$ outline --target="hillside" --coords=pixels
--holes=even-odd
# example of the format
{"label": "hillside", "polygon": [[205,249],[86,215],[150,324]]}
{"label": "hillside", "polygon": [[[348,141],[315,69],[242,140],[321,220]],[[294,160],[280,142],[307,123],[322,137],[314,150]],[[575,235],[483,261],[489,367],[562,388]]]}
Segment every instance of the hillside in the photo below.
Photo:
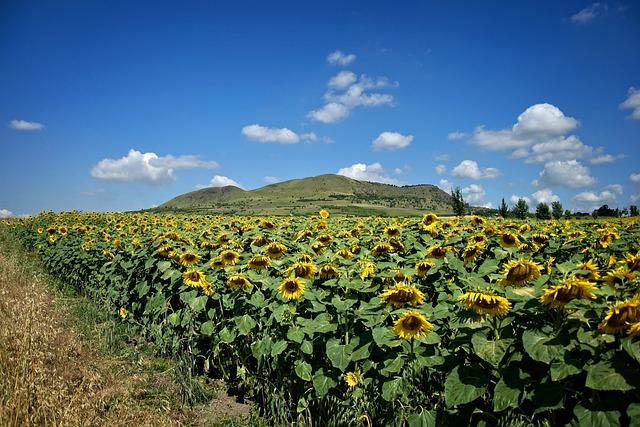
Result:
{"label": "hillside", "polygon": [[439,213],[447,213],[451,212],[450,195],[433,185],[398,186],[354,180],[343,176],[335,175],[321,175],[321,176],[292,180],[274,184],[250,191],[231,186],[215,188],[206,188],[178,196],[159,206],[155,211],[177,211],[226,214],[253,214],[260,215],[269,214],[280,215],[313,213],[324,207],[334,213],[365,215],[387,215],[391,216],[418,215],[427,211]]}

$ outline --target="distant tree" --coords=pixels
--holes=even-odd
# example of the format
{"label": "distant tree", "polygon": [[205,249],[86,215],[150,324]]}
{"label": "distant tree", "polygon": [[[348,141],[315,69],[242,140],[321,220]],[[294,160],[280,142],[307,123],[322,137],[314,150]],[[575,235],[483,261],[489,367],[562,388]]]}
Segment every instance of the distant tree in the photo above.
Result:
{"label": "distant tree", "polygon": [[622,208],[624,209],[620,210],[620,216],[621,216],[625,217],[629,215],[629,211],[628,208]]}
{"label": "distant tree", "polygon": [[564,216],[566,217],[570,217],[572,216],[572,212],[571,211],[567,209],[566,211],[565,209]]}
{"label": "distant tree", "polygon": [[528,213],[529,209],[528,203],[524,199],[520,198],[516,203],[512,210],[515,217],[520,219],[524,219]]}
{"label": "distant tree", "polygon": [[563,207],[560,201],[555,201],[551,203],[552,214],[553,218],[558,219],[560,219],[563,215]]}
{"label": "distant tree", "polygon": [[452,207],[454,214],[458,216],[462,216],[465,214],[466,208],[461,188],[459,186],[452,190],[451,194],[452,198]]}
{"label": "distant tree", "polygon": [[592,216],[597,217],[614,217],[619,216],[619,211],[616,207],[616,209],[612,209],[607,206],[606,204],[601,206],[601,207],[594,211],[595,215]]}
{"label": "distant tree", "polygon": [[502,200],[498,210],[499,215],[504,218],[506,218],[508,215],[508,207],[506,203],[504,198],[502,198]]}
{"label": "distant tree", "polygon": [[542,202],[537,205],[536,210],[536,217],[539,219],[548,220],[546,219],[551,219],[551,212],[548,204],[543,202]]}
{"label": "distant tree", "polygon": [[639,216],[639,212],[638,207],[637,205],[633,205],[629,206],[629,215],[632,216]]}

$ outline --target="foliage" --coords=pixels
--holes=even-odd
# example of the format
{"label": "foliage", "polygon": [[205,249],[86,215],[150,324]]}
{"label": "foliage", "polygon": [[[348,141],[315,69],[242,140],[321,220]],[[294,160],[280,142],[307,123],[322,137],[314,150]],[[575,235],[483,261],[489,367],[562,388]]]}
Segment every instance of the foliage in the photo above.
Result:
{"label": "foliage", "polygon": [[507,218],[508,214],[508,206],[504,198],[502,198],[501,203],[498,210],[499,215],[503,218]]}
{"label": "foliage", "polygon": [[463,216],[466,212],[466,205],[463,197],[461,188],[459,186],[452,190],[451,195],[452,200],[451,201],[453,213],[458,216]]}
{"label": "foliage", "polygon": [[557,220],[562,218],[563,214],[563,207],[560,201],[556,200],[551,203],[551,207],[552,213],[553,218]]}
{"label": "foliage", "polygon": [[[274,424],[309,422],[320,425],[356,424],[368,419],[375,424],[443,425],[507,424],[517,419],[523,424],[628,424],[640,410],[640,342],[634,336],[640,329],[638,290],[640,265],[640,222],[638,218],[526,222],[476,217],[441,219],[429,214],[422,218],[334,217],[323,211],[319,217],[262,217],[129,214],[45,213],[33,218],[4,221],[23,242],[37,250],[50,270],[77,288],[104,294],[112,303],[113,315],[132,325],[146,339],[167,353],[190,352],[204,374],[221,376],[237,390],[256,400]],[[408,310],[421,329],[416,338],[401,339],[412,336]]]}
{"label": "foliage", "polygon": [[528,204],[525,199],[519,198],[513,208],[513,213],[516,218],[520,219],[524,219],[527,215],[529,208]]}
{"label": "foliage", "polygon": [[543,220],[550,219],[551,219],[551,212],[547,203],[542,202],[537,205],[536,210],[536,218]]}

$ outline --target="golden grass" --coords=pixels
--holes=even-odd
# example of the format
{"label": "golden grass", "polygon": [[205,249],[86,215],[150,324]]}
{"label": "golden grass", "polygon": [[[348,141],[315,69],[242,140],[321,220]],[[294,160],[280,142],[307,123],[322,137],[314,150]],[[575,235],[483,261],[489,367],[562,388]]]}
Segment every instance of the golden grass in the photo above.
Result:
{"label": "golden grass", "polygon": [[249,410],[247,405],[240,405],[226,395],[193,409],[183,408],[178,387],[168,371],[160,372],[152,366],[155,362],[141,356],[136,365],[122,357],[108,357],[89,347],[94,340],[81,336],[70,326],[73,322],[66,305],[55,301],[54,293],[47,284],[47,277],[24,261],[24,253],[15,255],[5,249],[0,255],[0,425],[8,427],[19,426],[115,426],[126,425],[149,426],[210,425],[238,425],[247,421]]}

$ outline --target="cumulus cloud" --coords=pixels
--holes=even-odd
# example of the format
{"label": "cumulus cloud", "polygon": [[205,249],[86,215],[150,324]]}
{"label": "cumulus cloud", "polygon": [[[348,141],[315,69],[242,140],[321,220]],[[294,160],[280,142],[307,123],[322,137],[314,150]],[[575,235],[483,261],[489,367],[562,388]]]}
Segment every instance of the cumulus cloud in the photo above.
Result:
{"label": "cumulus cloud", "polygon": [[373,141],[372,145],[375,150],[387,150],[394,151],[400,149],[408,147],[414,139],[413,135],[405,135],[395,132],[384,131]]}
{"label": "cumulus cloud", "polygon": [[520,199],[522,199],[526,201],[530,208],[531,210],[531,200],[530,198],[526,196],[522,196],[513,194],[510,198],[511,203],[515,205],[518,201]]}
{"label": "cumulus cloud", "polygon": [[572,198],[572,201],[575,209],[589,212],[596,209],[605,204],[610,205],[617,202],[616,194],[608,190],[604,190],[600,192],[583,192],[576,195]]}
{"label": "cumulus cloud", "polygon": [[627,109],[631,110],[631,114],[628,118],[635,120],[640,120],[640,89],[636,89],[635,87],[630,87],[628,90],[628,97],[624,102],[620,104],[620,109]]}
{"label": "cumulus cloud", "polygon": [[265,176],[262,180],[268,184],[274,184],[282,181],[282,179],[274,176]]}
{"label": "cumulus cloud", "polygon": [[6,209],[0,209],[0,219],[4,219],[9,218],[14,216],[13,212],[10,211]]}
{"label": "cumulus cloud", "polygon": [[640,193],[637,193],[630,196],[630,202],[632,203],[636,203],[640,201]]}
{"label": "cumulus cloud", "polygon": [[446,171],[446,167],[444,164],[440,164],[435,167],[435,172],[439,175],[441,175],[445,173]]}
{"label": "cumulus cloud", "polygon": [[533,200],[537,203],[543,203],[550,204],[553,202],[560,201],[560,197],[553,193],[551,189],[545,189],[547,188],[534,192],[532,195]]}
{"label": "cumulus cloud", "polygon": [[448,139],[451,140],[460,140],[465,139],[468,135],[467,133],[456,131],[455,131],[448,134]]}
{"label": "cumulus cloud", "polygon": [[602,154],[594,157],[590,159],[590,163],[595,165],[612,163],[625,157],[623,154],[616,155],[606,154]]}
{"label": "cumulus cloud", "polygon": [[437,185],[439,188],[448,193],[451,193],[453,188],[453,184],[449,181],[446,179],[441,179]]}
{"label": "cumulus cloud", "polygon": [[314,133],[309,133],[299,134],[287,128],[271,128],[255,124],[242,127],[242,134],[248,139],[262,143],[296,144],[302,140],[316,141],[318,136]]}
{"label": "cumulus cloud", "polygon": [[629,178],[632,182],[636,183],[640,183],[640,173],[634,173],[636,174],[631,174]]}
{"label": "cumulus cloud", "polygon": [[619,184],[611,184],[604,187],[603,190],[608,190],[613,192],[614,194],[621,195],[623,194],[623,186]]}
{"label": "cumulus cloud", "polygon": [[598,16],[605,13],[608,9],[608,5],[606,3],[596,2],[581,10],[570,17],[570,22],[577,24],[581,24],[585,25],[591,22]]}
{"label": "cumulus cloud", "polygon": [[361,181],[376,182],[397,185],[403,185],[402,182],[394,178],[388,176],[384,174],[384,167],[378,162],[371,164],[357,163],[347,167],[339,169],[337,174]]}
{"label": "cumulus cloud", "polygon": [[481,179],[490,179],[495,178],[501,175],[501,173],[498,169],[494,168],[479,168],[478,163],[472,160],[464,160],[452,169],[451,175],[462,178],[467,178],[476,180]]}
{"label": "cumulus cloud", "polygon": [[334,123],[347,117],[353,109],[361,107],[367,107],[386,106],[393,105],[394,99],[392,95],[386,93],[376,92],[369,92],[373,89],[380,89],[388,87],[398,87],[398,82],[390,82],[388,78],[383,76],[373,78],[363,74],[358,77],[353,73],[349,71],[342,71],[328,81],[329,90],[324,95],[325,105],[318,109],[311,111],[306,115],[312,120],[324,123]]}
{"label": "cumulus cloud", "polygon": [[44,125],[41,123],[23,120],[10,120],[9,127],[14,130],[23,131],[39,131],[44,129]]}
{"label": "cumulus cloud", "polygon": [[333,65],[344,66],[348,65],[352,63],[356,60],[356,54],[346,54],[340,50],[336,50],[327,56],[327,62]]}
{"label": "cumulus cloud", "polygon": [[486,193],[482,186],[477,184],[472,184],[461,189],[465,201],[472,205],[476,205],[481,204],[483,200]]}
{"label": "cumulus cloud", "polygon": [[560,186],[572,188],[578,188],[590,186],[596,184],[596,179],[590,173],[589,168],[585,166],[578,161],[574,160],[565,161],[559,160],[546,163],[543,170],[539,174],[540,177],[539,182],[543,183],[549,186]]}
{"label": "cumulus cloud", "polygon": [[153,152],[143,153],[139,151],[131,149],[127,155],[119,159],[103,159],[94,166],[91,171],[91,176],[98,179],[125,182],[141,182],[149,184],[160,185],[170,183],[175,181],[175,175],[174,171],[178,169],[186,169],[199,168],[212,169],[218,167],[217,163],[213,161],[204,161],[195,156],[180,156],[176,157],[170,155],[162,157]]}
{"label": "cumulus cloud", "polygon": [[244,188],[234,180],[228,177],[219,175],[214,175],[210,182],[205,185],[199,185],[195,187],[201,189],[203,188],[216,187],[234,186],[240,188]]}

